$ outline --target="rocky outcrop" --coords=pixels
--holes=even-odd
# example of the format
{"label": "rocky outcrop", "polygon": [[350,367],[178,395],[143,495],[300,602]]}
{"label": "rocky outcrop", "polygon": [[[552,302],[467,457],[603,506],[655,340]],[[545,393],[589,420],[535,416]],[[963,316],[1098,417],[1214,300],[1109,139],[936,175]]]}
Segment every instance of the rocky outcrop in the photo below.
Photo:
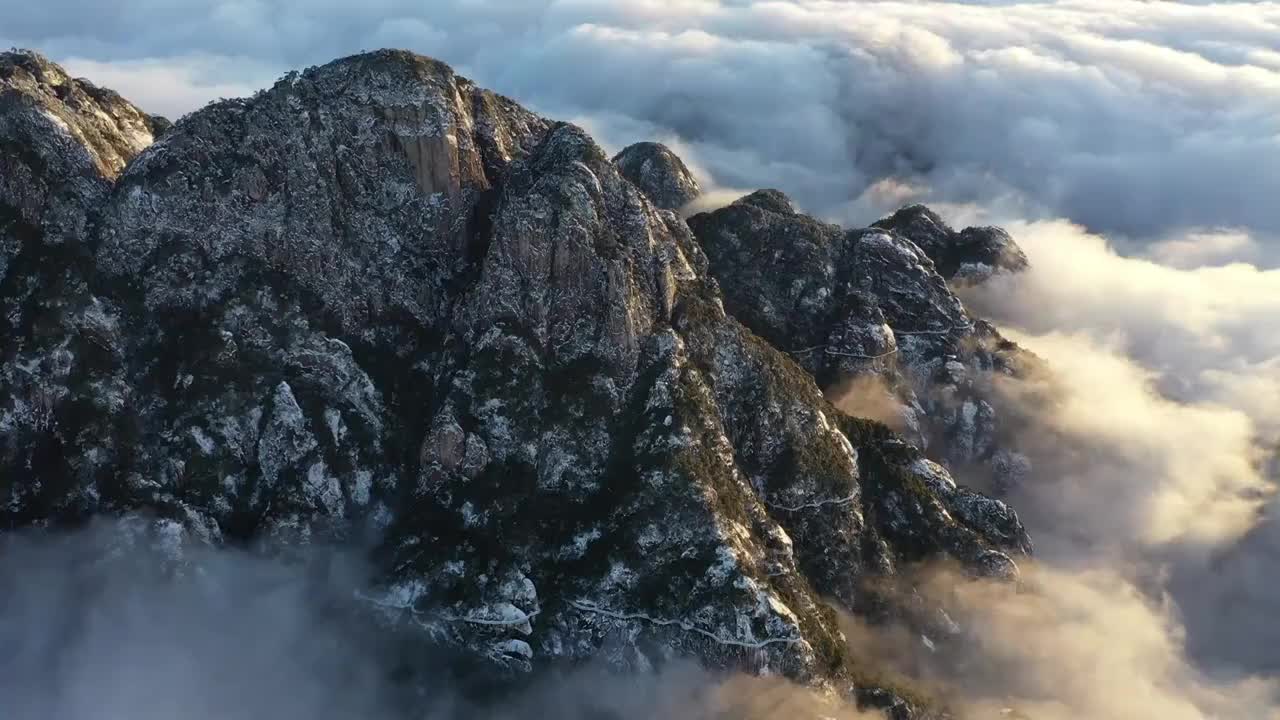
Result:
{"label": "rocky outcrop", "polygon": [[640,142],[629,146],[617,154],[613,160],[624,177],[637,186],[657,208],[675,211],[686,206],[700,195],[701,191],[699,184],[683,161],[665,145],[652,142]]}
{"label": "rocky outcrop", "polygon": [[0,494],[12,509],[21,508],[34,519],[95,504],[80,495],[75,475],[89,471],[79,463],[92,453],[93,437],[109,419],[91,406],[90,384],[110,403],[120,400],[125,386],[109,366],[124,350],[112,306],[95,295],[90,240],[92,222],[122,168],[149,144],[166,123],[144,113],[112,92],[69,77],[62,69],[31,51],[0,53],[0,339]]}
{"label": "rocky outcrop", "polygon": [[905,207],[890,216],[875,223],[873,227],[889,230],[914,242],[933,262],[938,273],[950,282],[962,285],[982,283],[996,272],[1019,272],[1028,268],[1028,260],[1021,249],[1005,230],[994,227],[970,227],[958,232],[952,229],[935,213],[925,206],[917,204]]}
{"label": "rocky outcrop", "polygon": [[[877,410],[935,458],[951,468],[991,473],[998,483],[1014,482],[1028,471],[1026,460],[1008,447],[991,385],[993,376],[1020,376],[1038,361],[1000,336],[993,326],[969,314],[925,251],[910,239],[880,227],[846,230],[797,213],[785,195],[771,189],[750,194],[726,208],[692,217],[689,221],[723,290],[727,310],[774,345],[785,350],[847,407],[865,409],[872,404],[891,405]],[[940,235],[934,249],[950,247]],[[936,217],[922,209],[919,218]],[[929,227],[946,228],[940,220]]]}
{"label": "rocky outcrop", "polygon": [[402,313],[430,326],[447,314],[448,284],[458,278],[485,248],[468,243],[483,240],[494,195],[492,188],[511,159],[528,153],[546,134],[550,124],[457,76],[444,64],[405,53],[386,52],[353,58],[320,71],[290,75],[252,99],[220,102],[188,117],[128,169],[105,209],[96,264],[107,278],[143,277],[138,299],[152,311],[200,311],[223,304],[255,273],[283,273],[317,299],[328,317],[346,331],[372,332],[368,319],[384,313]]}
{"label": "rocky outcrop", "polygon": [[[7,130],[14,135],[6,135],[6,150],[12,152],[21,149],[14,142],[20,137],[29,141],[27,158],[12,168],[25,167],[28,173],[33,169],[28,163],[37,157],[56,162],[60,155],[46,146],[54,137],[69,138],[86,154],[94,172],[104,178],[114,178],[132,158],[153,142],[154,138],[170,125],[167,120],[146,114],[111,90],[97,87],[87,80],[71,78],[63,69],[37,53],[26,51],[0,52],[0,87],[6,100]],[[52,124],[59,132],[48,134],[45,124]],[[32,180],[45,179],[35,173],[22,176]],[[17,106],[24,106],[28,113],[17,113]],[[6,173],[6,180],[13,182],[17,178]]]}
{"label": "rocky outcrop", "polygon": [[[3,243],[75,250],[13,265],[3,288],[24,319],[4,327],[2,527],[76,523],[92,515],[146,512],[183,541],[263,543],[285,548],[322,540],[370,542],[382,576],[366,607],[424,641],[459,649],[491,668],[513,671],[602,657],[618,668],[645,669],[674,656],[693,656],[712,668],[778,672],[803,681],[860,688],[828,598],[854,613],[884,614],[883,584],[915,561],[949,557],[978,574],[1011,578],[1030,541],[1010,508],[958,486],[947,472],[882,424],[848,416],[826,402],[811,373],[769,342],[794,350],[781,312],[816,339],[835,298],[859,298],[884,320],[866,332],[896,345],[909,327],[940,341],[904,346],[921,367],[940,364],[977,330],[912,244],[883,231],[848,236],[792,213],[781,197],[764,193],[728,209],[729,217],[787,232],[807,263],[834,263],[821,281],[792,273],[798,298],[754,313],[722,271],[728,256],[772,263],[763,249],[723,245],[656,206],[580,128],[540,118],[417,55],[383,50],[293,74],[250,99],[219,102],[184,118],[130,161],[118,178],[101,172],[96,141],[46,118],[49,95],[0,116],[3,153],[23,152],[11,137],[33,137],[46,154],[26,165],[35,182],[69,197],[65,210],[29,211],[32,199],[5,187]],[[768,277],[761,298],[781,303],[784,281]],[[856,326],[839,348],[872,352]],[[885,290],[919,282],[930,290],[923,298]]]}
{"label": "rocky outcrop", "polygon": [[124,165],[151,142],[164,121],[146,115],[111,91],[100,89],[83,80],[76,80],[38,54],[24,51],[0,53],[0,202],[0,228],[4,229],[0,246],[0,283],[6,279],[12,266],[21,262],[20,256],[36,252],[39,247],[74,243],[86,237],[87,214],[96,206]]}

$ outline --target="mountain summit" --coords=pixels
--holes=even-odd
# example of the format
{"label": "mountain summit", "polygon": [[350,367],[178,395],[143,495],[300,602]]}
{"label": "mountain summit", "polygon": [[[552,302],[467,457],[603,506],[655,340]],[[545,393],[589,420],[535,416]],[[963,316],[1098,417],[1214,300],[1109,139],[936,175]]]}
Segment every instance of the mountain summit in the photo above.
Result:
{"label": "mountain summit", "polygon": [[[620,669],[643,670],[674,656],[694,657],[710,668],[769,672],[854,693],[865,702],[923,714],[865,671],[876,662],[847,650],[834,610],[906,621],[925,633],[946,634],[932,610],[915,608],[888,587],[913,562],[949,558],[977,575],[1013,578],[1031,542],[1010,507],[964,487],[903,437],[876,421],[849,416],[829,403],[818,385],[837,381],[896,350],[906,364],[946,372],[953,362],[999,366],[1010,347],[964,310],[924,250],[893,227],[846,232],[798,214],[780,193],[761,192],[687,224],[672,212],[697,186],[671,151],[632,148],[612,161],[581,128],[539,117],[422,56],[382,50],[290,74],[252,98],[218,102],[167,125],[29,52],[0,55],[0,490],[2,527],[72,526],[99,515],[144,514],[180,559],[183,544],[366,542],[382,574],[367,609],[425,643],[446,645],[502,673],[601,659]],[[916,372],[914,392],[931,392]],[[839,351],[812,356],[809,344]]]}
{"label": "mountain summit", "polygon": [[613,161],[623,175],[645,194],[657,208],[669,210],[678,210],[700,196],[701,188],[690,170],[679,157],[666,146],[659,143],[649,142],[639,142],[625,148],[614,157]]}

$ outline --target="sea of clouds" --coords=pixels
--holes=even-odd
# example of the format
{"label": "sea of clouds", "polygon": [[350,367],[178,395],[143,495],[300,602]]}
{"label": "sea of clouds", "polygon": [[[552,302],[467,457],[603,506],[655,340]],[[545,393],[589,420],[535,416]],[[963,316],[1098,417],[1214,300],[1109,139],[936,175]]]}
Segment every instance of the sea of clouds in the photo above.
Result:
{"label": "sea of clouds", "polygon": [[709,189],[706,207],[759,187],[782,188],[807,212],[844,224],[865,225],[907,202],[926,201],[955,224],[992,223],[1006,226],[1030,256],[1032,270],[967,292],[969,306],[1048,361],[1055,374],[1051,389],[1009,385],[1004,400],[1027,420],[1020,438],[1038,472],[1011,497],[1036,539],[1039,561],[1026,567],[1030,590],[945,583],[980,641],[978,659],[960,674],[976,713],[1016,705],[1037,718],[1277,718],[1276,681],[1280,676],[1280,507],[1274,500],[1280,423],[1280,3],[1107,0],[841,2],[834,0],[368,0],[125,0],[88,6],[79,0],[48,0],[5,11],[0,44],[33,47],[154,112],[177,117],[219,97],[247,95],[286,71],[366,49],[400,46],[440,58],[479,82],[545,113],[583,123],[610,150],[649,138],[674,146]]}

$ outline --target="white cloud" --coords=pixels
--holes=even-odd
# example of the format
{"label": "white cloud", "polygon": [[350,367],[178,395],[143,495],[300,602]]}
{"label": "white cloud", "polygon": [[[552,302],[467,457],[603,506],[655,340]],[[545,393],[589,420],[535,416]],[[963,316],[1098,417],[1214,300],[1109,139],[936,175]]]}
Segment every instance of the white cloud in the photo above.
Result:
{"label": "white cloud", "polygon": [[[1009,224],[1031,261],[1031,271],[1001,279],[970,292],[969,305],[1004,325],[1013,338],[1046,358],[1054,376],[1043,383],[1008,384],[1010,412],[1026,420],[1017,438],[1038,465],[1038,477],[1019,488],[1011,499],[1033,531],[1045,559],[1055,566],[1116,574],[1174,601],[1191,655],[1221,674],[1275,673],[1280,664],[1269,616],[1280,596],[1280,532],[1275,451],[1280,445],[1280,270],[1263,270],[1247,264],[1165,266],[1144,258],[1121,256],[1102,238],[1064,221]],[[1155,253],[1193,259],[1203,246],[1252,247],[1244,238],[1214,235],[1185,237],[1173,250],[1158,245]]]}
{"label": "white cloud", "polygon": [[[85,58],[121,66],[120,78],[140,59],[169,66],[172,92],[141,95],[158,110],[191,109],[231,88],[266,84],[262,72],[322,62],[342,54],[393,44],[435,55],[501,91],[559,116],[600,117],[595,126],[613,146],[639,139],[634,132],[679,137],[714,181],[732,187],[779,186],[812,211],[864,224],[888,208],[884,196],[865,191],[889,177],[918,187],[929,201],[1001,203],[1028,218],[1066,217],[1095,230],[1157,241],[1191,228],[1239,227],[1269,245],[1280,239],[1280,220],[1271,207],[1280,191],[1280,69],[1274,38],[1280,37],[1280,2],[1221,2],[1194,4],[1132,0],[1056,0],[1052,2],[836,2],[829,0],[626,2],[598,0],[441,0],[427,5],[401,0],[359,3],[288,0],[123,0],[104,12],[74,0],[50,0],[37,8],[12,9],[0,42],[37,46],[60,58]],[[189,68],[219,57],[217,73],[197,77]]]}
{"label": "white cloud", "polygon": [[[1280,382],[1274,363],[1280,355],[1280,270],[1265,270],[1239,261],[1215,266],[1190,263],[1190,269],[1164,265],[1148,259],[1121,256],[1104,239],[1068,222],[1009,222],[1006,226],[1031,257],[1032,269],[1024,275],[990,284],[968,298],[979,312],[1035,336],[1053,333],[1084,334],[1100,344],[1107,344],[1156,374],[1160,390],[1176,400],[1208,401],[1237,407],[1239,382],[1248,377],[1254,387]],[[1153,256],[1186,260],[1223,241],[1237,252],[1253,252],[1254,242],[1249,236],[1189,235],[1178,241],[1154,245]],[[1280,407],[1254,409],[1249,417],[1269,434],[1280,433]],[[1218,261],[1233,254],[1228,251],[1213,258]],[[1226,375],[1237,376],[1238,381],[1226,381]]]}
{"label": "white cloud", "polygon": [[1172,604],[1141,589],[1127,579],[1109,570],[1062,571],[1033,566],[1026,568],[1023,587],[973,581],[945,573],[933,576],[926,585],[928,594],[951,604],[973,645],[972,655],[955,660],[943,659],[950,667],[940,669],[956,687],[971,717],[1008,717],[1001,711],[1010,707],[1034,720],[1130,720],[1137,717],[1165,720],[1276,720],[1275,684],[1253,678],[1225,679],[1208,676],[1186,659],[1182,625]]}
{"label": "white cloud", "polygon": [[213,57],[184,57],[180,61],[151,59],[105,62],[73,56],[60,60],[67,71],[74,76],[87,78],[96,84],[114,90],[149,112],[175,119],[194,108],[218,99],[243,97],[249,95],[275,79],[276,73],[260,68],[252,72],[237,62],[234,72],[228,69],[228,59]]}

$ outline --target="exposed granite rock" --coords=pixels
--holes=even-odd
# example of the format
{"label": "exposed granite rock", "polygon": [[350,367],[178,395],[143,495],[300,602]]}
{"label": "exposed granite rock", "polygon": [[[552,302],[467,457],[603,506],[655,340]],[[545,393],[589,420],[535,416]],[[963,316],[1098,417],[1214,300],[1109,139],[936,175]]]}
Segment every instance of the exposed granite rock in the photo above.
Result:
{"label": "exposed granite rock", "polygon": [[960,284],[977,284],[983,282],[996,272],[1019,272],[1028,268],[1028,260],[1021,249],[1005,230],[994,227],[969,227],[957,233],[935,213],[925,206],[917,204],[902,208],[892,215],[877,222],[872,226],[892,231],[912,241],[932,259],[939,274],[950,282]]}
{"label": "exposed granite rock", "polygon": [[[952,468],[979,469],[1004,481],[1025,470],[1021,458],[1002,443],[1006,430],[1000,424],[991,386],[993,375],[1019,376],[1039,361],[999,335],[992,325],[970,316],[921,247],[897,233],[880,228],[846,230],[798,213],[781,192],[769,190],[755,192],[724,208],[688,220],[709,259],[712,273],[720,283],[728,311],[771,343],[787,351],[826,388],[860,406],[860,395],[878,390],[873,386],[845,385],[858,378],[876,378],[898,403],[898,422],[910,439]],[[940,221],[929,227],[946,228]]]}
{"label": "exposed granite rock", "polygon": [[0,389],[0,495],[11,510],[21,508],[36,518],[94,506],[97,499],[84,496],[78,478],[91,473],[97,437],[109,435],[110,418],[95,403],[121,404],[129,390],[113,367],[126,349],[112,302],[94,295],[90,227],[121,168],[150,143],[159,122],[109,91],[69,77],[62,69],[31,51],[0,53]]}
{"label": "exposed granite rock", "polygon": [[[97,174],[106,178],[114,178],[132,158],[153,142],[155,136],[169,124],[167,120],[146,114],[111,90],[97,87],[87,80],[71,78],[63,69],[37,53],[26,51],[0,52],[0,91],[10,103],[18,103],[21,97],[30,111],[23,119],[10,110],[9,121],[15,125],[9,132],[16,132],[23,122],[29,123],[23,137],[30,143],[28,161],[38,157],[49,163],[67,159],[64,154],[44,146],[49,142],[65,142],[64,138],[69,138],[84,151]],[[38,126],[50,122],[60,131],[51,135]],[[18,150],[10,141],[18,137],[5,136],[7,149]],[[35,180],[44,178],[33,173],[25,178]],[[6,180],[15,180],[6,173]],[[36,188],[27,188],[34,194]]]}
{"label": "exposed granite rock", "polygon": [[[728,210],[792,238],[792,278],[760,280],[770,307],[742,315],[755,334],[723,311],[742,304],[740,284],[728,283],[724,301],[709,271],[734,253],[770,267],[763,248],[709,244],[711,263],[684,221],[654,205],[580,128],[545,120],[460,78],[444,65],[407,53],[383,50],[292,74],[251,99],[221,102],[185,117],[113,176],[102,147],[126,147],[119,137],[99,141],[47,118],[65,112],[54,94],[11,93],[0,108],[0,154],[44,153],[24,166],[44,196],[0,186],[1,241],[19,250],[5,281],[4,376],[0,376],[1,526],[77,523],[94,514],[148,512],[192,542],[260,542],[283,548],[324,539],[373,541],[383,581],[365,601],[389,622],[508,672],[603,657],[617,668],[645,669],[676,656],[693,656],[712,668],[775,672],[813,683],[850,682],[850,658],[826,597],[855,612],[878,613],[884,604],[872,588],[913,561],[949,557],[978,574],[1012,577],[1028,539],[1012,510],[955,485],[948,473],[881,424],[848,417],[827,403],[811,375],[767,341],[797,340],[774,313],[789,313],[807,342],[838,309],[807,271],[829,261],[850,284],[837,295],[879,312],[876,328],[845,327],[841,348],[873,350],[909,326],[947,340],[907,348],[921,367],[937,365],[977,331],[915,246],[883,231],[847,235],[797,215],[779,194],[758,194]],[[923,298],[885,288],[928,286]],[[857,252],[845,258],[827,247],[834,242]]]}
{"label": "exposed granite rock", "polygon": [[151,312],[199,311],[220,305],[241,290],[245,275],[281,273],[300,283],[344,331],[374,332],[367,319],[386,313],[402,313],[430,326],[447,314],[448,288],[484,250],[481,245],[493,195],[485,196],[512,157],[526,154],[546,133],[549,123],[457,76],[444,64],[407,53],[386,51],[353,58],[301,74],[293,73],[251,99],[223,101],[186,117],[127,170],[106,208],[96,260],[107,278],[139,277],[141,300]]}
{"label": "exposed granite rock", "polygon": [[613,160],[624,177],[637,186],[657,208],[677,211],[697,198],[701,192],[699,184],[683,161],[665,145],[652,142],[641,142],[628,146],[616,155]]}

